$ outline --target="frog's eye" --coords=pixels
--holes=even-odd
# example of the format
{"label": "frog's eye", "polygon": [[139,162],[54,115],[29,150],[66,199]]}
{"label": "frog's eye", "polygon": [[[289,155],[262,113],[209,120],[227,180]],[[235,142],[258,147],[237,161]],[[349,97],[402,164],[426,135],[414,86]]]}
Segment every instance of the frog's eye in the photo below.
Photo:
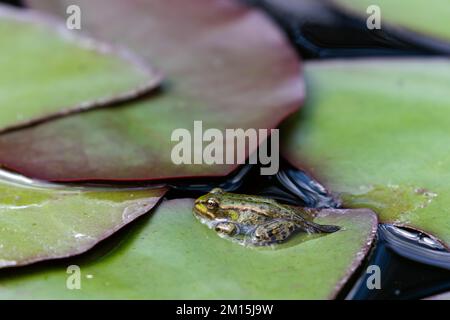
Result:
{"label": "frog's eye", "polygon": [[207,201],[206,206],[209,210],[213,210],[217,208],[219,204],[217,200],[213,198],[209,198]]}
{"label": "frog's eye", "polygon": [[220,188],[215,188],[211,190],[210,193],[216,194],[223,193],[223,190]]}

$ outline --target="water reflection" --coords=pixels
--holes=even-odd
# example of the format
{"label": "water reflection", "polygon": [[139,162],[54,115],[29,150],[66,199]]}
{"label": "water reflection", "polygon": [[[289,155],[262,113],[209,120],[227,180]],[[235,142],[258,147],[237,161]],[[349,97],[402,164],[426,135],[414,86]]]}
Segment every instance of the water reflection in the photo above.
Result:
{"label": "water reflection", "polygon": [[[450,290],[450,275],[449,260],[450,254],[440,248],[432,248],[420,241],[422,234],[413,235],[411,230],[407,231],[388,225],[380,225],[378,232],[378,240],[375,248],[365,265],[361,267],[354,286],[349,285],[341,294],[340,298],[364,300],[385,299],[420,299]],[[366,268],[371,265],[377,265],[381,271],[381,289],[368,289],[367,282],[371,274],[366,272]]]}

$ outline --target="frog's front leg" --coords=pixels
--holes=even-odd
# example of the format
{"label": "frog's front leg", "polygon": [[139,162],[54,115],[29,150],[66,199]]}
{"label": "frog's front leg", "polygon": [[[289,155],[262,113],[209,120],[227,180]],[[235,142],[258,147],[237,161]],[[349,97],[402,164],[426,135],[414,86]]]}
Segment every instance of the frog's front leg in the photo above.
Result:
{"label": "frog's front leg", "polygon": [[285,240],[294,233],[297,228],[295,222],[291,220],[278,219],[259,225],[253,232],[251,236],[251,242],[255,245],[268,245],[281,242]]}
{"label": "frog's front leg", "polygon": [[235,223],[227,222],[220,222],[216,224],[214,228],[217,233],[224,234],[222,235],[232,236],[238,233],[238,227]]}

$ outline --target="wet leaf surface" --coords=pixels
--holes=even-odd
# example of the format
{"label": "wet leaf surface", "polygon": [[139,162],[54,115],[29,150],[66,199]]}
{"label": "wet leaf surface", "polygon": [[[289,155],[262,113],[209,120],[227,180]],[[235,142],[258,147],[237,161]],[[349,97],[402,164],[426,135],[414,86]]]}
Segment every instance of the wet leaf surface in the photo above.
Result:
{"label": "wet leaf surface", "polygon": [[66,263],[80,265],[82,280],[82,290],[68,290],[64,287],[67,277],[66,266],[47,266],[5,276],[1,278],[0,298],[81,298],[86,299],[103,298],[212,299],[216,298],[251,299],[275,298],[324,299],[333,297],[364,257],[374,237],[377,223],[376,216],[369,210],[324,210],[316,221],[326,224],[334,224],[344,227],[341,231],[320,237],[300,234],[291,240],[302,244],[287,243],[275,248],[246,248],[221,238],[211,230],[197,221],[192,214],[193,199],[165,201],[149,219],[139,220],[140,225],[114,249],[100,259],[76,259]]}
{"label": "wet leaf surface", "polygon": [[342,197],[344,206],[370,208],[379,214],[381,221],[422,230],[439,238],[448,246],[450,242],[450,173],[450,148],[448,144],[450,120],[450,61],[445,59],[367,60],[351,61],[342,60],[320,63],[310,63],[306,69],[307,84],[310,94],[304,112],[297,113],[284,128],[282,151],[288,160],[295,165],[308,171],[331,190]]}
{"label": "wet leaf surface", "polygon": [[[164,91],[148,100],[120,107],[81,114],[10,134],[0,137],[0,164],[29,176],[55,181],[94,180],[148,180],[177,177],[222,176],[231,172],[238,165],[175,165],[171,158],[171,151],[176,142],[171,143],[171,136],[174,129],[185,128],[193,134],[193,124],[195,120],[203,121],[203,129],[216,128],[223,132],[227,128],[274,128],[288,115],[298,109],[304,96],[299,60],[282,32],[261,12],[243,6],[232,0],[166,1],[115,0],[111,1],[70,1],[70,4],[79,4],[83,13],[84,27],[98,37],[128,46],[156,65],[168,78]],[[226,139],[225,144],[231,145],[234,139]],[[57,2],[62,10],[65,1]]]}
{"label": "wet leaf surface", "polygon": [[0,268],[29,264],[38,261],[66,257],[82,253],[91,248],[96,244],[135,219],[151,210],[154,206],[165,193],[165,189],[112,189],[65,187],[57,185],[35,185],[6,179],[1,175],[0,180]]}
{"label": "wet leaf surface", "polygon": [[0,132],[19,126],[43,121],[49,118],[131,99],[153,90],[160,82],[160,75],[151,69],[130,52],[124,49],[115,48],[109,45],[69,31],[64,22],[30,11],[11,8],[5,5],[0,5],[0,41],[2,45],[0,61]]}

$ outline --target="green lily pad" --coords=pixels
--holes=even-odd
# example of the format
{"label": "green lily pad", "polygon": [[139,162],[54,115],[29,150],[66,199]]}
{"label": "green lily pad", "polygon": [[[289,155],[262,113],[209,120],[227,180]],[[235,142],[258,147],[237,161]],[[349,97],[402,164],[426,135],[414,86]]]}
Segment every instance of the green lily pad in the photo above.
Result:
{"label": "green lily pad", "polygon": [[[237,168],[238,164],[175,164],[171,158],[172,148],[179,142],[170,142],[174,129],[186,129],[193,135],[194,120],[203,121],[203,129],[216,128],[223,133],[228,128],[274,128],[287,116],[300,107],[304,93],[299,59],[282,32],[262,13],[233,1],[208,0],[190,1],[181,0],[167,1],[111,1],[54,1],[63,8],[61,14],[65,16],[65,4],[78,4],[83,14],[83,27],[100,38],[126,45],[156,65],[168,78],[167,84],[161,93],[146,100],[115,108],[108,108],[75,115],[16,132],[2,135],[0,139],[0,163],[6,167],[32,177],[56,181],[103,180],[146,180],[200,176],[223,176]],[[234,144],[234,139],[224,139],[227,146]]]}
{"label": "green lily pad", "polygon": [[431,0],[427,1],[417,0],[379,0],[375,1],[369,0],[331,0],[338,8],[360,16],[366,19],[370,14],[366,12],[369,6],[376,5],[381,9],[381,29],[387,28],[398,32],[402,32],[405,36],[412,36],[418,41],[423,43],[427,41],[436,41],[436,46],[445,47],[448,51],[450,48],[450,7],[446,0]]}
{"label": "green lily pad", "polygon": [[0,4],[0,41],[2,45],[0,61],[0,131],[6,130],[43,121],[47,119],[75,112],[131,99],[150,91],[160,84],[160,76],[125,49],[116,49],[111,46],[69,31],[63,22],[57,21],[35,12],[15,9]]}
{"label": "green lily pad", "polygon": [[130,222],[149,211],[165,193],[165,189],[111,189],[66,187],[51,185],[40,185],[5,179],[6,172],[0,172],[0,268],[23,265],[45,260],[66,257],[82,253],[93,247],[93,246]]}
{"label": "green lily pad", "polygon": [[[147,298],[160,299],[317,299],[333,298],[355,269],[359,266],[375,236],[377,222],[376,215],[368,209],[352,210],[325,210],[319,214],[318,222],[343,226],[339,232],[322,236],[299,234],[292,241],[275,248],[247,248],[221,238],[212,230],[197,221],[192,212],[193,201],[189,199],[166,201],[151,215],[149,220],[140,220],[140,224],[111,252],[103,255],[101,259],[90,259],[89,255],[57,265],[47,266],[1,275],[0,299],[18,298],[35,299],[57,298],[64,299],[143,299]],[[81,290],[67,290],[65,285],[68,275],[65,270],[69,264],[79,265],[81,273]]]}
{"label": "green lily pad", "polygon": [[306,68],[307,85],[310,95],[304,111],[297,114],[282,130],[282,152],[291,163],[310,172],[332,191],[341,195],[344,206],[372,208],[379,215],[382,222],[419,229],[439,238],[449,246],[450,242],[450,147],[448,143],[450,122],[450,61],[445,59],[386,59],[372,60],[368,59],[355,61],[333,61],[321,63],[310,63]]}

